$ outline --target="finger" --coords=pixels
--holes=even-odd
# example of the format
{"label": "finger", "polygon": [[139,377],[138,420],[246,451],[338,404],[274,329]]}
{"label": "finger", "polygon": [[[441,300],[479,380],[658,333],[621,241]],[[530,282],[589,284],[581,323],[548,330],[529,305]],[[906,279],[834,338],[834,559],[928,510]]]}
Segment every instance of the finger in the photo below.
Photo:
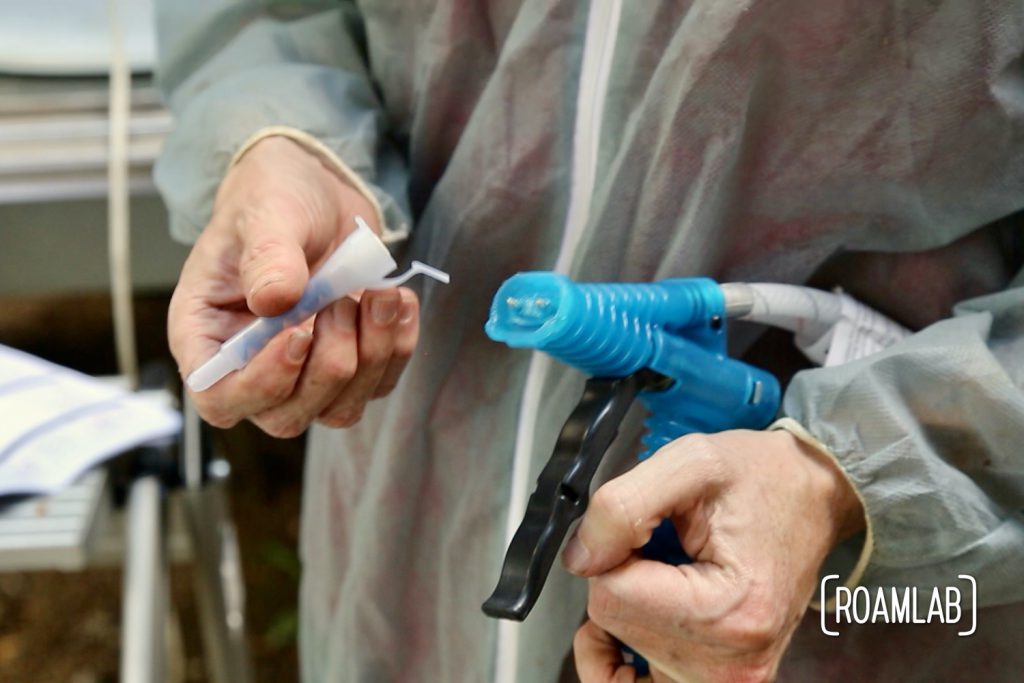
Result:
{"label": "finger", "polygon": [[199,414],[212,425],[223,428],[230,427],[247,417],[263,411],[286,400],[292,393],[310,349],[313,338],[309,330],[301,328],[291,328],[279,334],[242,369],[226,376],[206,391],[190,393]]}
{"label": "finger", "polygon": [[313,333],[313,344],[307,360],[293,392],[286,401],[253,417],[252,421],[264,431],[280,438],[289,438],[301,434],[318,415],[337,398],[356,373],[358,351],[356,329],[358,314],[358,303],[346,297],[336,301],[317,315]]}
{"label": "finger", "polygon": [[675,566],[656,561],[633,557],[621,565],[589,581],[588,616],[596,624],[620,640],[629,644],[646,656],[654,634],[661,639],[676,639],[693,636],[699,638],[706,625],[728,613],[741,600],[740,591],[735,589],[728,571],[709,562]]}
{"label": "finger", "polygon": [[288,204],[283,203],[241,213],[238,219],[238,229],[241,242],[241,252],[239,260],[239,278],[248,308],[258,316],[276,316],[286,311],[297,303],[309,278],[307,259],[301,240],[308,231],[302,224],[302,213],[288,209]]}
{"label": "finger", "polygon": [[217,249],[218,236],[204,231],[183,265],[180,278],[169,303],[167,323],[169,349],[177,362],[183,378],[216,353],[222,342],[251,322],[254,316],[241,304],[244,298],[240,293],[237,278],[232,274],[226,274],[211,266],[211,262],[218,262]]}
{"label": "finger", "polygon": [[419,305],[417,297],[413,291],[405,288],[400,288],[401,301],[398,324],[391,358],[372,397],[377,398],[388,395],[396,386],[415,349],[419,335]]}
{"label": "finger", "polygon": [[593,496],[581,522],[563,555],[563,561],[569,571],[579,575],[592,576],[619,565],[649,540],[653,531],[664,518],[683,514],[694,506],[705,492],[719,483],[721,475],[710,446],[700,434],[676,440],[624,474],[604,484]]}
{"label": "finger", "polygon": [[358,364],[355,374],[339,395],[319,416],[319,421],[330,427],[346,427],[356,423],[361,417],[366,404],[372,397],[383,376],[392,356],[398,326],[401,297],[397,289],[368,291],[361,298],[359,305],[358,338]]}
{"label": "finger", "polygon": [[636,679],[635,669],[623,662],[619,642],[589,619],[578,630],[574,638],[573,647],[576,669],[581,683],[634,683]]}

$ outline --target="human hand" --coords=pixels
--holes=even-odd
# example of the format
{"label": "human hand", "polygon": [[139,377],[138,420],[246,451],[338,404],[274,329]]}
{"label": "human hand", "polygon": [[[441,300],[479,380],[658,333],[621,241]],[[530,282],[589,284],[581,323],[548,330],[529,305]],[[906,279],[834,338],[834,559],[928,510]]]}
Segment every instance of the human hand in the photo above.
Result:
{"label": "human hand", "polygon": [[[214,354],[222,343],[256,317],[279,315],[296,304],[311,274],[355,227],[354,215],[364,216],[379,233],[373,208],[362,194],[342,181],[316,157],[286,138],[270,137],[255,144],[228,173],[219,189],[212,218],[187,258],[171,301],[168,316],[168,341],[183,378]],[[190,395],[201,417],[217,427],[230,427],[246,417],[273,436],[297,436],[314,420],[333,427],[351,426],[359,420],[368,401],[391,392],[415,347],[419,331],[418,302],[411,289],[366,291],[358,302],[348,297],[335,302],[303,325],[282,331],[242,369],[224,378],[208,390]]]}
{"label": "human hand", "polygon": [[[838,467],[785,431],[761,432],[735,430],[712,435],[689,435],[673,442],[630,471],[599,488],[562,559],[571,572],[589,577],[588,621],[577,632],[574,643],[577,671],[583,683],[625,683],[637,680],[633,667],[623,664],[617,640],[627,644],[649,661],[653,681],[764,681],[773,679],[782,655],[816,588],[820,565],[834,545],[863,526],[863,511],[857,496]],[[664,517],[672,519],[692,564],[675,566],[641,558],[638,552]]]}

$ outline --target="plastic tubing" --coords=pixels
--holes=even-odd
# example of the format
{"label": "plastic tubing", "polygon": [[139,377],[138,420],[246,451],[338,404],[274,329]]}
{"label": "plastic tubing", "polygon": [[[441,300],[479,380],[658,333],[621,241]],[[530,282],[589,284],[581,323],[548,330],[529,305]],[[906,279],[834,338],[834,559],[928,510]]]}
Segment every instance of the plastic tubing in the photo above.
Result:
{"label": "plastic tubing", "polygon": [[415,260],[405,274],[390,278],[383,277],[395,268],[396,264],[387,249],[361,217],[356,216],[357,229],[349,235],[309,281],[298,303],[290,310],[278,316],[258,318],[222,344],[217,352],[189,375],[185,382],[193,392],[205,391],[231,372],[241,369],[274,337],[286,328],[300,324],[334,301],[361,289],[384,289],[397,286],[416,274],[423,274],[445,283],[449,283],[449,275]]}
{"label": "plastic tubing", "polygon": [[768,325],[792,331],[799,336],[813,338],[819,336],[841,318],[842,300],[839,295],[808,287],[769,283],[725,283],[721,287],[726,303],[726,312],[729,317]]}

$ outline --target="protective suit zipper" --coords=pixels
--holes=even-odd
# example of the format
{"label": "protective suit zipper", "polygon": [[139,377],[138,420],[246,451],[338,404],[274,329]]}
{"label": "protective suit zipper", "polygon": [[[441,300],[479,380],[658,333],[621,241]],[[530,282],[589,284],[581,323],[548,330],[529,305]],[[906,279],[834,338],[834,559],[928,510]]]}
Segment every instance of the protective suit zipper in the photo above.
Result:
{"label": "protective suit zipper", "polygon": [[[572,171],[569,204],[555,271],[564,274],[569,274],[575,252],[589,219],[590,205],[596,180],[600,135],[611,68],[622,9],[621,0],[592,0],[589,10],[582,62],[574,129]],[[510,542],[524,513],[528,490],[530,466],[542,388],[551,364],[550,357],[535,351],[531,359],[520,407],[516,436],[508,515],[505,533],[505,548]],[[498,626],[495,683],[516,683],[520,624],[503,620]]]}

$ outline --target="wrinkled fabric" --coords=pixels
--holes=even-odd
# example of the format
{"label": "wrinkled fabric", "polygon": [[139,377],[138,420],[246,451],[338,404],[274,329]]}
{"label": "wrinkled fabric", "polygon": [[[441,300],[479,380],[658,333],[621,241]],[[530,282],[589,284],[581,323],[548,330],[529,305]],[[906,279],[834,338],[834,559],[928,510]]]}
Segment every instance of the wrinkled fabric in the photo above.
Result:
{"label": "wrinkled fabric", "polygon": [[[948,647],[948,633],[920,627],[897,629],[880,640],[869,625],[836,640],[824,637],[809,614],[782,666],[784,680],[826,680],[840,661],[845,679],[905,680],[910,652],[918,680],[1013,677],[1020,668],[1019,638],[1024,547],[1021,529],[1024,405],[1020,282],[1010,284],[1022,261],[1020,217],[993,223],[1024,208],[1024,4],[1007,1],[695,0],[677,3],[628,3],[617,27],[588,222],[572,259],[571,275],[582,280],[649,280],[672,276],[840,285],[921,332],[885,353],[848,366],[803,372],[787,390],[784,409],[833,449],[865,498],[876,533],[866,581],[923,587],[974,572],[985,605],[977,635]],[[404,253],[451,272],[451,287],[425,286],[421,343],[394,395],[371,405],[354,430],[311,430],[302,531],[301,664],[304,681],[486,681],[494,672],[497,624],[479,611],[501,568],[516,424],[530,354],[489,342],[483,332],[490,296],[515,271],[553,268],[568,214],[578,86],[589,5],[572,0],[482,2],[367,0],[358,4],[167,1],[160,13],[161,81],[179,121],[155,171],[179,238],[193,238],[206,222],[218,182],[235,148],[260,127],[286,124],[318,137],[370,183],[392,223],[411,222],[414,234]],[[585,606],[586,584],[557,568],[520,634],[519,681],[556,681]],[[533,440],[532,482],[582,387],[579,374],[557,366],[546,379]],[[627,429],[614,457],[627,458],[638,433]]]}
{"label": "wrinkled fabric", "polygon": [[876,548],[864,579],[866,584],[927,587],[947,584],[961,572],[980,577],[978,602],[990,605],[1024,597],[1020,560],[1024,542],[1024,406],[1020,365],[1024,350],[1024,288],[1017,288],[959,306],[957,316],[926,328],[909,341],[828,372],[809,371],[796,375],[786,396],[785,411],[804,424],[814,425],[814,433],[835,454],[862,495],[877,538],[902,538],[899,544],[885,543]]}

